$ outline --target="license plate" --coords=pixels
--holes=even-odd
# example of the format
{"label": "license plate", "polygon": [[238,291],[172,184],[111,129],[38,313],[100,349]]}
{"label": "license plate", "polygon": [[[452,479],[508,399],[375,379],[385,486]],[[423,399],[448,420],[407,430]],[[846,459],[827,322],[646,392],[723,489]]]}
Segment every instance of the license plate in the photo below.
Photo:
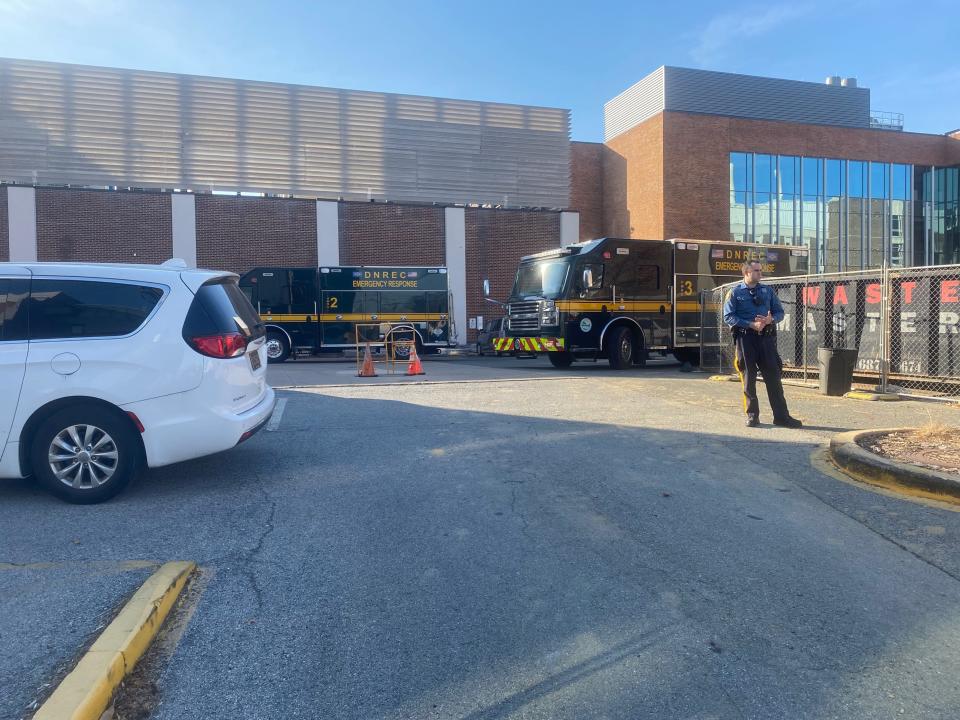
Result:
{"label": "license plate", "polygon": [[252,369],[255,371],[261,368],[261,361],[259,355],[259,351],[255,351],[248,354],[249,361]]}

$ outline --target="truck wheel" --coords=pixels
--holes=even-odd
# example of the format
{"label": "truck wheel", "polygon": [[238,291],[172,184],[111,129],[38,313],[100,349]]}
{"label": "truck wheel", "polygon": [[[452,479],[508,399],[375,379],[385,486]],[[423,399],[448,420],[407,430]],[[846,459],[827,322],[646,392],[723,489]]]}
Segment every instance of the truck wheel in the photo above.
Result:
{"label": "truck wheel", "polygon": [[411,346],[410,341],[405,340],[401,341],[397,341],[394,347],[394,356],[396,360],[402,361],[406,361],[409,359]]}
{"label": "truck wheel", "polygon": [[[395,358],[401,361],[405,361],[409,360],[410,356],[411,345],[409,340],[405,340],[401,342],[398,342],[395,348]],[[414,343],[418,357],[422,360],[427,353],[427,350],[421,340],[419,335],[415,335]]]}
{"label": "truck wheel", "polygon": [[612,369],[621,370],[629,369],[633,363],[635,350],[633,334],[629,328],[620,326],[614,329],[608,345],[609,351],[609,362]]}
{"label": "truck wheel", "polygon": [[564,351],[562,352],[549,352],[548,355],[551,365],[556,368],[563,369],[569,368],[572,364],[574,359],[572,353],[568,351]]}
{"label": "truck wheel", "polygon": [[268,363],[281,363],[287,360],[290,354],[290,346],[285,336],[281,333],[273,330],[269,330],[266,335],[266,353]]}
{"label": "truck wheel", "polygon": [[111,498],[125,488],[138,472],[142,464],[142,449],[131,422],[118,412],[93,405],[75,405],[57,411],[41,424],[34,435],[30,449],[31,469],[36,480],[54,494],[66,501],[79,504],[99,503]]}

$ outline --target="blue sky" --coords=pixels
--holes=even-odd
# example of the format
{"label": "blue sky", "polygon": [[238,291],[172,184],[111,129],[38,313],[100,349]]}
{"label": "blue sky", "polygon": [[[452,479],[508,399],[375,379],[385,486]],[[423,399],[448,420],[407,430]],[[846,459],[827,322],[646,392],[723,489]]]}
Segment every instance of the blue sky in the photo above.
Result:
{"label": "blue sky", "polygon": [[573,140],[602,140],[602,104],[660,65],[676,65],[821,82],[828,75],[854,76],[872,92],[872,109],[903,112],[908,131],[942,133],[960,127],[960,21],[955,2],[925,0],[915,6],[901,2],[794,2],[790,4],[717,2],[515,2],[452,3],[385,0],[268,3],[263,1],[0,0],[0,56],[470,99],[571,108]]}

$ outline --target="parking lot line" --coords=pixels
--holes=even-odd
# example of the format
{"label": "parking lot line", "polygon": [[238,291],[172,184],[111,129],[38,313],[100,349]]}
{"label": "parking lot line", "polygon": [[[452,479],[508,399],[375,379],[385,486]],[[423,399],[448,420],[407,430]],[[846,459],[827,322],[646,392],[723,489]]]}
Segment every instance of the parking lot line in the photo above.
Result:
{"label": "parking lot line", "polygon": [[34,720],[99,720],[116,690],[148,648],[196,567],[193,562],[167,562],[152,574],[122,609],[34,716]]}
{"label": "parking lot line", "polygon": [[273,415],[266,428],[269,433],[277,430],[280,424],[288,399],[286,398],[280,398],[277,403]]}

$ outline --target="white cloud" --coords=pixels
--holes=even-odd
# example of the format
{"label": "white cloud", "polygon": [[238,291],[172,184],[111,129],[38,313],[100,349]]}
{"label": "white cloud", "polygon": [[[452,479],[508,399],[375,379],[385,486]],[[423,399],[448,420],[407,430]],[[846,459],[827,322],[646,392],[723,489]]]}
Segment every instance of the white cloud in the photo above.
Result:
{"label": "white cloud", "polygon": [[695,37],[695,44],[690,53],[694,61],[700,65],[712,64],[723,58],[727,51],[743,40],[764,35],[785,24],[808,14],[812,9],[810,5],[798,4],[769,7],[765,6],[754,6],[718,15],[709,20],[705,27]]}

